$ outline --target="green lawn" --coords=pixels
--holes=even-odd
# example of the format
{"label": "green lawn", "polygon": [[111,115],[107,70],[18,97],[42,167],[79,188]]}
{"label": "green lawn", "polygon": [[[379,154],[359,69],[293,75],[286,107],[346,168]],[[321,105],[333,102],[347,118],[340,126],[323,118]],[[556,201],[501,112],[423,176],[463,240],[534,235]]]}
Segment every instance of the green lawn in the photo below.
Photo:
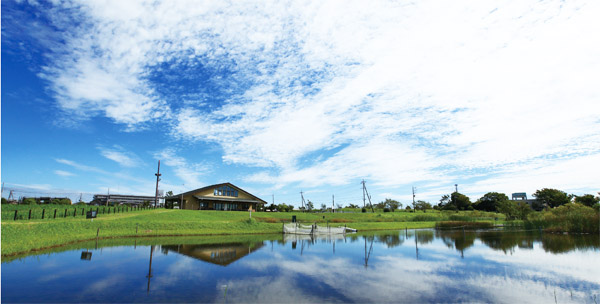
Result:
{"label": "green lawn", "polygon": [[[78,212],[76,217],[71,216],[46,219],[37,218],[30,220],[25,219],[15,221],[4,214],[14,213],[14,208],[22,208],[22,206],[2,205],[2,247],[1,254],[5,256],[86,240],[95,239],[99,228],[99,238],[106,238],[136,236],[164,236],[280,233],[282,228],[282,222],[290,222],[292,215],[296,215],[299,222],[329,224],[333,226],[346,226],[360,230],[386,230],[411,228],[430,228],[435,226],[435,222],[443,220],[475,220],[492,221],[503,216],[493,213],[472,212],[450,213],[431,212],[423,213],[394,212],[386,213],[304,213],[254,212],[250,221],[248,212],[222,211],[173,210],[167,209],[145,210],[115,213],[111,210],[111,214],[103,213],[92,221],[83,217]],[[65,206],[61,206],[63,214]]]}

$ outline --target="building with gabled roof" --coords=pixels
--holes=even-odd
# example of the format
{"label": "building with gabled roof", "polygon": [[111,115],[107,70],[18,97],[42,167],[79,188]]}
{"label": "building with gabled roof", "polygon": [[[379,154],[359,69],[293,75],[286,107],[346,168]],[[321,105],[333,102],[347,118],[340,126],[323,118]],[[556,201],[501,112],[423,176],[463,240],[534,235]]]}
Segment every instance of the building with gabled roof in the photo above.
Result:
{"label": "building with gabled roof", "polygon": [[221,183],[200,188],[171,196],[165,198],[167,204],[178,202],[181,209],[197,210],[223,210],[240,211],[257,210],[257,206],[266,204],[267,202],[230,183]]}

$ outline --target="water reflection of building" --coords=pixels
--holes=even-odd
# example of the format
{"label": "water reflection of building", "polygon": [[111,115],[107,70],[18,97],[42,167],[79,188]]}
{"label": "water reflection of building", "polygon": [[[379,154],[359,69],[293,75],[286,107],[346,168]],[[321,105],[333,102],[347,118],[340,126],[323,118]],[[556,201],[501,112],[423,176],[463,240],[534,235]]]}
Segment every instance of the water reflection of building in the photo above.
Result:
{"label": "water reflection of building", "polygon": [[177,253],[217,265],[226,266],[263,247],[265,243],[261,242],[257,242],[255,243],[239,243],[217,244],[187,245],[162,245],[162,249],[171,252]]}

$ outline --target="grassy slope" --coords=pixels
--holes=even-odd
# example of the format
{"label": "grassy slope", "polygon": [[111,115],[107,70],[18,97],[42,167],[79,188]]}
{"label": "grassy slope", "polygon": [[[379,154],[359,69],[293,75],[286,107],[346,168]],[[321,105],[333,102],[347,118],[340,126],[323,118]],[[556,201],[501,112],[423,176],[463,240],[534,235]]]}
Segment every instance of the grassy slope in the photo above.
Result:
{"label": "grassy slope", "polygon": [[100,227],[100,238],[112,237],[135,236],[138,224],[138,236],[236,234],[279,233],[282,227],[281,221],[290,221],[292,215],[296,215],[300,222],[316,222],[324,224],[329,220],[331,225],[345,225],[360,230],[375,230],[434,227],[436,221],[447,219],[448,215],[440,213],[408,213],[404,212],[384,213],[323,213],[271,213],[265,212],[253,213],[253,221],[248,221],[249,214],[245,212],[174,210],[157,209],[113,214],[102,214],[92,222],[82,217],[72,217],[52,219],[22,220],[18,221],[2,220],[2,255],[9,255],[84,240],[95,239],[97,230]]}

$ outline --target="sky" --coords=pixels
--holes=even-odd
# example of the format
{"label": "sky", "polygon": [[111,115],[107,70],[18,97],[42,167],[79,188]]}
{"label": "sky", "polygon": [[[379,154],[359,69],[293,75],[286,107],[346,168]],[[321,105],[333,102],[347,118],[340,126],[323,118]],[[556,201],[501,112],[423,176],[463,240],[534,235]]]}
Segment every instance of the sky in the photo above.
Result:
{"label": "sky", "polygon": [[316,205],[331,204],[363,204],[363,179],[374,204],[390,197],[408,205],[416,188],[416,199],[437,203],[441,196],[457,190],[475,200],[488,192],[525,192],[530,196],[541,188],[554,188],[577,195],[600,192],[600,37],[600,1],[317,1],[2,1],[1,72],[1,168],[4,198],[13,190],[15,196],[64,196],[89,201],[95,193],[154,195],[158,160],[161,164],[160,189],[177,193],[227,181],[269,202],[301,205],[301,194]]}

